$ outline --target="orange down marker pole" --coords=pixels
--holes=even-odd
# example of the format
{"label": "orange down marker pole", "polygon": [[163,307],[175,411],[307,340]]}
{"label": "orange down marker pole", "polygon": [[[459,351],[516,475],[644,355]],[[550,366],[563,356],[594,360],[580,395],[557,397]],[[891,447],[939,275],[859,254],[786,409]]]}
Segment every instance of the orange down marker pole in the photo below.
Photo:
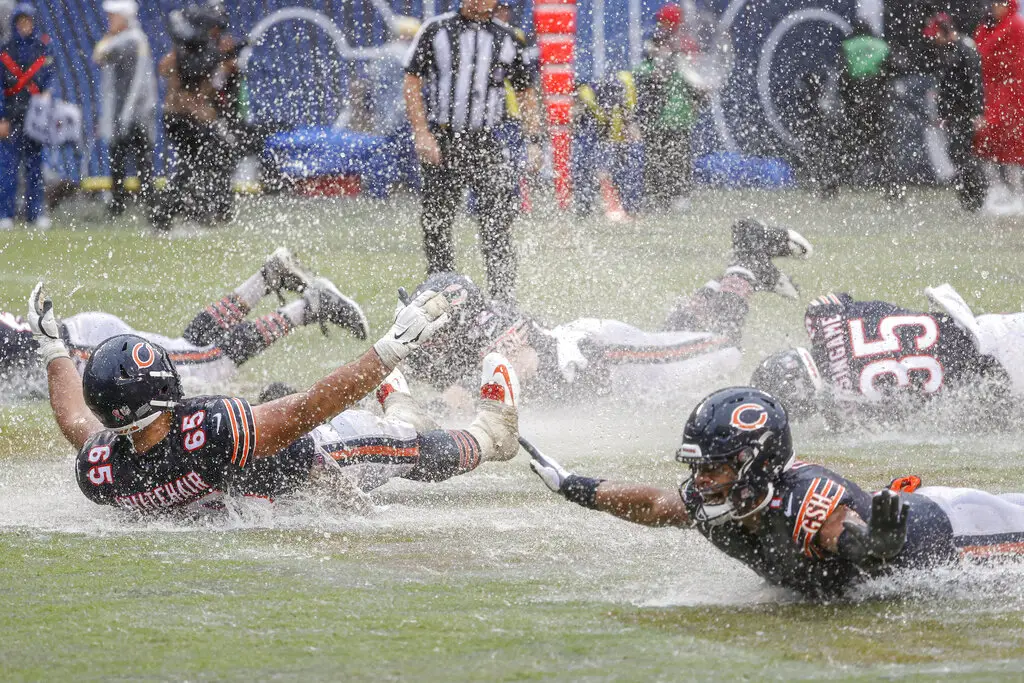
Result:
{"label": "orange down marker pole", "polygon": [[540,56],[541,83],[549,133],[552,147],[555,195],[560,208],[564,210],[571,208],[571,174],[570,165],[571,143],[571,114],[575,86],[573,68],[576,26],[576,0],[539,0],[534,6],[534,19]]}

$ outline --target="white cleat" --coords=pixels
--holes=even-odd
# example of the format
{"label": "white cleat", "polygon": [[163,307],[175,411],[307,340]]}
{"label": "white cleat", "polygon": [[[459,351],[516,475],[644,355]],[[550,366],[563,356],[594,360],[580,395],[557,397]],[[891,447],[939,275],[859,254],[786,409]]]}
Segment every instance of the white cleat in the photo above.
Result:
{"label": "white cleat", "polygon": [[0,221],[0,231],[12,231],[14,228],[14,223],[13,219],[9,218],[2,218]]}
{"label": "white cleat", "polygon": [[505,357],[498,353],[491,352],[483,359],[481,380],[480,397],[485,400],[495,401],[514,408],[518,407],[520,392],[520,386],[518,377],[514,369]]}
{"label": "white cleat", "polygon": [[402,372],[396,367],[376,389],[376,398],[383,409],[388,397],[396,393],[407,395],[411,395],[407,382]]}

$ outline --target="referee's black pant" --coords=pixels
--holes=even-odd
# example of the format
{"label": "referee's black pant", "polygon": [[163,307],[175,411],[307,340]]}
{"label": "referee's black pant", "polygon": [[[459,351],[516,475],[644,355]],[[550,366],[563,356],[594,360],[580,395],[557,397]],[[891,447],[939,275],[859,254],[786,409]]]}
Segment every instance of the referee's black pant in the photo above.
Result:
{"label": "referee's black pant", "polygon": [[512,238],[511,227],[516,214],[516,178],[504,148],[489,131],[469,131],[455,132],[443,127],[433,130],[441,151],[442,162],[437,165],[422,163],[423,197],[422,225],[428,274],[456,270],[452,229],[456,212],[462,202],[465,188],[472,189],[475,196],[475,210],[480,226],[480,238],[490,292],[493,298],[514,301],[517,257]]}

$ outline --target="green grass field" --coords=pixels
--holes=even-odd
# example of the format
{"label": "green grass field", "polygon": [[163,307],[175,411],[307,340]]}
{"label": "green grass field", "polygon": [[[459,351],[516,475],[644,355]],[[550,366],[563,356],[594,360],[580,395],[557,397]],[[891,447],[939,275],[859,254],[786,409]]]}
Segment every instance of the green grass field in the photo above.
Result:
{"label": "green grass field", "polygon": [[[915,573],[868,583],[843,604],[806,604],[764,585],[753,573],[721,555],[694,532],[645,529],[575,506],[549,493],[528,469],[525,454],[435,486],[395,481],[372,493],[373,510],[360,513],[314,494],[273,509],[242,504],[227,517],[192,521],[138,520],[85,501],[71,477],[71,456],[42,401],[0,403],[0,680],[586,680],[590,681],[822,679],[1019,680],[1024,670],[1024,564],[980,565]],[[1024,220],[967,218],[948,194],[920,191],[899,207],[866,195],[849,195],[827,205],[803,193],[698,192],[690,215],[617,224],[540,214],[518,224],[522,306],[552,322],[585,315],[612,317],[656,327],[676,297],[721,272],[733,219],[749,214],[791,225],[809,238],[818,250],[809,262],[779,262],[803,287],[801,303],[761,294],[753,300],[741,383],[763,353],[801,340],[803,304],[814,295],[837,289],[923,308],[922,287],[949,281],[979,313],[1024,309]],[[99,308],[117,314],[136,327],[176,336],[201,305],[225,293],[257,268],[275,246],[283,243],[365,305],[375,332],[383,332],[394,308],[396,286],[415,286],[423,271],[416,202],[302,201],[268,198],[243,200],[240,220],[226,228],[153,238],[139,221],[104,225],[96,208],[81,205],[58,216],[50,233],[0,233],[0,308],[22,313],[34,281],[45,276],[60,315]],[[828,435],[812,424],[795,429],[800,456],[838,468],[870,488],[911,472],[932,483],[1024,491],[1019,427],[1000,434],[957,427],[942,411],[894,433]],[[685,416],[708,387],[680,387],[679,399],[656,409],[602,399],[590,407],[524,406],[521,430],[563,463],[585,474],[674,486],[681,471],[671,457]],[[366,347],[336,332],[326,340],[315,328],[300,330],[242,369],[231,390],[249,397],[272,378],[305,384]],[[471,223],[462,222],[458,234],[460,263],[480,282],[484,281]]]}

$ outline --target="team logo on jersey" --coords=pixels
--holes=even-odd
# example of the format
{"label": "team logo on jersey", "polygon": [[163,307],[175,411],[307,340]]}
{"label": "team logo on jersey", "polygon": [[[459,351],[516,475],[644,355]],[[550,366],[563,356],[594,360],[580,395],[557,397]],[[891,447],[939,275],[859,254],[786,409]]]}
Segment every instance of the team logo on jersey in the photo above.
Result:
{"label": "team logo on jersey", "polygon": [[738,406],[733,412],[730,421],[731,425],[741,430],[748,431],[752,431],[763,427],[767,421],[767,411],[763,406],[753,403],[748,403]]}
{"label": "team logo on jersey", "polygon": [[132,350],[132,356],[133,360],[140,369],[148,368],[154,364],[156,356],[155,352],[149,343],[140,342],[135,345]]}

